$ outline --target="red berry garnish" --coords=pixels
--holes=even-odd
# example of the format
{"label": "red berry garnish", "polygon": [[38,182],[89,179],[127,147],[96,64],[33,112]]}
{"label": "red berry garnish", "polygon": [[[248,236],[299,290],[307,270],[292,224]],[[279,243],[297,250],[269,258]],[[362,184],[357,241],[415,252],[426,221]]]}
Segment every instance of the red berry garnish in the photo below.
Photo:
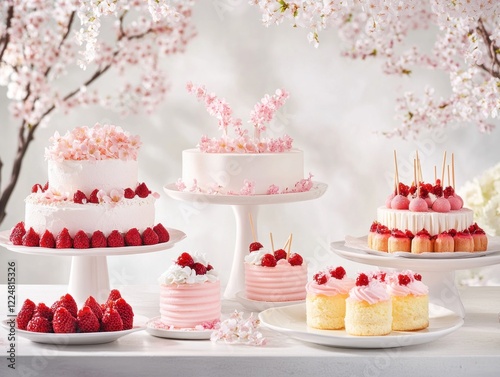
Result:
{"label": "red berry garnish", "polygon": [[169,233],[165,227],[160,223],[159,223],[153,227],[153,229],[158,236],[159,240],[159,243],[164,243],[169,241],[170,237]]}
{"label": "red berry garnish", "polygon": [[137,228],[133,228],[129,230],[128,230],[126,234],[125,235],[125,244],[128,246],[138,246],[142,245],[142,240],[141,235]]}
{"label": "red berry garnish", "polygon": [[198,263],[194,263],[191,267],[196,273],[196,275],[205,275],[207,271],[207,269],[203,264],[196,262]]}
{"label": "red berry garnish", "polygon": [[51,333],[52,331],[52,327],[51,323],[47,318],[39,316],[35,317],[34,317],[28,322],[26,330],[29,331],[33,332],[46,333]]}
{"label": "red berry garnish", "polygon": [[98,319],[90,307],[85,306],[78,311],[77,318],[77,326],[78,332],[83,333],[98,332],[100,329],[100,323]]}
{"label": "red berry garnish", "polygon": [[54,333],[76,333],[76,319],[66,308],[61,306],[55,310],[52,325]]}
{"label": "red berry garnish", "polygon": [[142,240],[144,245],[151,245],[158,244],[159,242],[159,238],[158,236],[152,228],[149,227],[145,229],[142,235]]}
{"label": "red berry garnish", "polygon": [[320,285],[326,284],[328,280],[328,277],[325,272],[321,271],[320,271],[313,276],[313,280],[316,281],[317,284]]}
{"label": "red berry garnish", "polygon": [[112,289],[110,292],[106,301],[106,305],[115,301],[121,298],[122,297],[120,291],[116,289]]}
{"label": "red berry garnish", "polygon": [[261,260],[261,265],[265,267],[275,267],[277,263],[276,264],[276,259],[273,254],[269,254],[269,253],[263,256]]}
{"label": "red berry garnish", "polygon": [[134,198],[136,194],[134,190],[130,188],[126,188],[124,191],[124,197],[128,199],[130,199]]}
{"label": "red berry garnish", "polygon": [[67,228],[64,228],[56,237],[56,248],[60,249],[65,248],[72,248],[73,246],[73,241],[71,237]]}
{"label": "red berry garnish", "polygon": [[90,240],[90,244],[92,248],[103,248],[107,247],[107,240],[103,232],[96,230],[92,235]]}
{"label": "red berry garnish", "polygon": [[303,264],[303,259],[301,255],[297,253],[292,253],[289,257],[288,261],[290,265],[295,266],[299,266]]}
{"label": "red berry garnish", "polygon": [[92,203],[97,204],[99,203],[99,199],[97,193],[98,195],[99,190],[98,189],[94,189],[91,193],[89,197],[89,202]]}
{"label": "red berry garnish", "polygon": [[9,239],[12,243],[14,245],[22,245],[22,239],[26,232],[24,224],[25,223],[21,221],[16,224],[12,230],[10,234]]}
{"label": "red berry garnish", "polygon": [[49,182],[46,182],[42,189],[43,191],[44,192],[48,190],[49,186]]}
{"label": "red berry garnish", "polygon": [[102,318],[101,327],[101,331],[123,331],[123,322],[117,310],[112,306],[108,306],[105,311]]}
{"label": "red berry garnish", "polygon": [[207,271],[209,271],[213,269],[213,266],[209,264],[208,264],[206,268],[207,268]]}
{"label": "red berry garnish", "polygon": [[26,299],[23,304],[16,318],[17,328],[22,330],[26,330],[28,323],[31,319],[36,309],[36,304],[32,301],[30,299]]}
{"label": "red berry garnish", "polygon": [[367,286],[369,283],[369,279],[367,275],[363,273],[360,273],[356,279],[356,286]]}
{"label": "red berry garnish", "polygon": [[279,249],[275,251],[274,250],[274,255],[277,261],[281,260],[282,259],[286,259],[287,255],[286,251],[283,249]]}
{"label": "red berry garnish", "polygon": [[457,230],[453,229],[451,229],[446,232],[453,237],[455,237],[457,233]]}
{"label": "red berry garnish", "polygon": [[73,197],[74,204],[75,203],[80,204],[84,204],[88,202],[88,200],[86,196],[82,191],[78,190],[77,190]]}
{"label": "red berry garnish", "polygon": [[93,296],[89,296],[85,302],[84,305],[90,308],[99,321],[101,320],[103,314],[102,309],[98,302],[97,302]]}
{"label": "red berry garnish", "polygon": [[183,267],[192,266],[194,263],[194,261],[190,254],[186,252],[184,252],[177,258],[176,263],[177,264]]}
{"label": "red berry garnish", "polygon": [[59,300],[54,303],[51,307],[51,311],[55,312],[57,308],[63,307],[68,310],[69,313],[74,317],[76,317],[77,313],[78,310],[77,305],[73,297],[68,293],[62,296],[61,296]]}
{"label": "red berry garnish", "polygon": [[329,269],[329,274],[330,272],[331,277],[335,278],[339,280],[343,279],[343,278],[346,274],[346,273],[345,269],[341,266],[339,266],[334,269]]}
{"label": "red berry garnish", "polygon": [[41,185],[37,183],[38,184],[33,185],[31,191],[33,193],[42,192],[44,191]]}
{"label": "red berry garnish", "polygon": [[38,234],[30,227],[29,229],[23,237],[22,240],[22,245],[24,246],[35,247],[39,246],[40,240],[40,238]]}
{"label": "red berry garnish", "polygon": [[123,324],[123,330],[133,329],[133,321],[134,313],[132,307],[122,298],[120,298],[114,302],[114,307],[117,311],[119,314]]}
{"label": "red berry garnish", "polygon": [[49,230],[45,230],[45,231],[41,238],[40,239],[40,247],[49,248],[55,248],[55,239],[53,235]]}
{"label": "red berry garnish", "polygon": [[125,246],[125,242],[123,237],[121,233],[116,230],[114,230],[108,235],[107,239],[107,243],[108,247],[121,247]]}
{"label": "red berry garnish", "polygon": [[443,192],[443,196],[446,198],[447,198],[454,195],[454,190],[452,186],[449,186],[445,188]]}
{"label": "red berry garnish", "polygon": [[73,241],[73,245],[75,249],[88,249],[90,246],[90,240],[87,234],[82,230],[79,230],[75,235]]}
{"label": "red berry garnish", "polygon": [[437,183],[433,188],[432,193],[437,197],[441,197],[443,194],[443,187],[439,184],[441,183]]}
{"label": "red berry garnish", "polygon": [[419,273],[415,273],[414,275],[414,279],[418,281],[421,281],[422,277]]}
{"label": "red berry garnish", "polygon": [[43,303],[39,303],[36,307],[35,311],[33,315],[35,317],[37,316],[47,318],[50,322],[53,318],[53,313],[52,309],[47,306],[47,305]]}
{"label": "red berry garnish", "polygon": [[264,247],[263,246],[260,242],[252,242],[249,246],[249,251],[251,252],[259,250]]}
{"label": "red berry garnish", "polygon": [[409,284],[411,280],[409,276],[407,275],[399,274],[398,277],[398,283],[401,285],[405,285],[405,286]]}
{"label": "red berry garnish", "polygon": [[140,184],[136,187],[135,194],[141,198],[146,198],[151,192],[148,188],[144,182]]}

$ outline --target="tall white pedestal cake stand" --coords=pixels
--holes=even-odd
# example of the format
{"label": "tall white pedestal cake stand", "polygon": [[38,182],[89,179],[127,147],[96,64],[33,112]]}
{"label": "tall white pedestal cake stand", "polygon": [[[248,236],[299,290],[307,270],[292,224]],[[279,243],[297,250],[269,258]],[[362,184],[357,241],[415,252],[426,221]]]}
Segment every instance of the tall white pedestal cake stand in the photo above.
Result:
{"label": "tall white pedestal cake stand", "polygon": [[222,205],[232,205],[236,223],[236,239],[231,271],[224,295],[225,298],[230,299],[234,298],[236,294],[244,289],[244,259],[248,252],[248,247],[253,241],[250,222],[250,213],[257,233],[258,213],[259,205],[290,203],[315,199],[321,197],[325,192],[327,188],[327,184],[314,182],[313,188],[306,192],[269,195],[250,195],[246,196],[228,195],[213,195],[193,192],[179,191],[175,184],[169,184],[164,187],[165,192],[174,199],[182,201],[193,202],[203,201],[204,203],[208,203]]}
{"label": "tall white pedestal cake stand", "polygon": [[[428,253],[420,255],[397,253],[398,255],[366,250],[346,245],[345,241],[332,242],[331,247],[332,251],[342,257],[355,262],[382,267],[400,270],[409,269],[422,274],[422,280],[429,288],[429,302],[444,307],[453,311],[463,318],[465,317],[465,311],[455,279],[455,271],[492,265],[500,263],[500,237],[489,237],[488,252],[476,253]],[[363,238],[365,245],[367,240]]]}
{"label": "tall white pedestal cake stand", "polygon": [[68,292],[73,296],[77,303],[82,303],[91,295],[98,300],[102,300],[106,298],[109,293],[110,289],[107,261],[108,256],[140,254],[165,250],[170,248],[176,243],[180,241],[186,237],[185,233],[179,230],[167,228],[170,238],[168,242],[153,245],[135,246],[80,249],[55,249],[36,247],[30,247],[13,245],[9,239],[10,231],[6,231],[0,232],[0,245],[7,249],[18,253],[35,255],[52,256],[71,256],[72,258],[68,288]]}

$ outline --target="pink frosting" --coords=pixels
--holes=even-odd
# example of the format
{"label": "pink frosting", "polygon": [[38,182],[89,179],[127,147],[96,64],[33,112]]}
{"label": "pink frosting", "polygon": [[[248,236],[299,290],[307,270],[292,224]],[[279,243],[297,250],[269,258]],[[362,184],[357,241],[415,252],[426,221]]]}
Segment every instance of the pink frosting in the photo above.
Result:
{"label": "pink frosting", "polygon": [[443,197],[440,197],[436,198],[432,206],[432,210],[443,213],[448,212],[451,210],[451,206],[449,201]]}
{"label": "pink frosting", "polygon": [[312,280],[307,283],[306,288],[307,293],[311,293],[317,295],[334,296],[340,294],[347,294],[354,287],[355,283],[354,279],[345,277],[342,279],[338,279],[329,277],[328,281],[324,284],[318,284],[316,281]]}
{"label": "pink frosting", "polygon": [[446,199],[449,201],[451,210],[458,210],[462,208],[463,204],[463,203],[460,197],[456,196],[450,196]]}
{"label": "pink frosting", "polygon": [[389,300],[390,298],[385,286],[387,284],[382,283],[375,279],[371,279],[368,285],[359,286],[355,286],[350,290],[349,294],[349,298],[358,301],[365,301],[370,304],[374,304],[380,302]]}
{"label": "pink frosting", "polygon": [[[392,296],[402,297],[407,296],[411,294],[417,296],[423,296],[428,294],[428,288],[425,284],[420,281],[415,279],[413,271],[407,270],[399,273],[395,273],[389,276],[388,280],[387,289],[388,293]],[[400,285],[398,276],[400,274],[405,275],[410,278],[410,282],[406,285]]]}
{"label": "pink frosting", "polygon": [[391,208],[394,209],[400,209],[400,210],[404,209],[408,209],[410,201],[409,200],[406,196],[400,195],[396,195],[391,201]]}
{"label": "pink frosting", "polygon": [[385,203],[386,207],[390,209],[391,207],[391,203],[392,199],[396,196],[395,195],[394,193],[391,193],[387,198]]}
{"label": "pink frosting", "polygon": [[419,197],[415,197],[410,201],[409,206],[409,210],[413,212],[426,212],[428,209],[428,205],[425,199]]}

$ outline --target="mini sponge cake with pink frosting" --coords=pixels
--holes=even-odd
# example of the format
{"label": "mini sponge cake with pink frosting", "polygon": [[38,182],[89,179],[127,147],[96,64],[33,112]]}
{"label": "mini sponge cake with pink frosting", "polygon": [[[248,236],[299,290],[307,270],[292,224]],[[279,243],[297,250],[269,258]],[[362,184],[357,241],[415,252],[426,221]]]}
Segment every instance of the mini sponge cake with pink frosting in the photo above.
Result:
{"label": "mini sponge cake with pink frosting", "polygon": [[348,296],[350,290],[354,285],[354,280],[346,276],[346,272],[343,267],[339,266],[335,268],[330,267],[316,273],[306,286],[307,295],[306,300],[306,321],[308,326],[315,328],[329,330],[344,329],[345,305],[345,301]]}

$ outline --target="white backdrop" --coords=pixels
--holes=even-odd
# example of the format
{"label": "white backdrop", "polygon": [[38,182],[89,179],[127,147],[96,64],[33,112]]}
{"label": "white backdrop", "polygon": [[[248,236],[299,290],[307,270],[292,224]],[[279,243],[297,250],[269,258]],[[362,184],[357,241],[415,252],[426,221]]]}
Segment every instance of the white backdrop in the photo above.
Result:
{"label": "white backdrop", "polygon": [[[164,61],[171,89],[167,101],[152,115],[122,116],[99,108],[78,109],[67,115],[56,114],[46,129],[40,129],[25,158],[21,177],[7,209],[9,213],[1,228],[9,229],[24,217],[24,200],[33,184],[47,182],[47,172],[43,154],[49,138],[57,130],[62,133],[77,126],[111,122],[141,136],[143,147],[140,153],[140,180],[162,195],[157,204],[157,221],[184,231],[188,237],[168,251],[142,255],[108,257],[111,284],[156,283],[157,278],[181,251],[198,251],[207,253],[213,265],[220,271],[223,284],[227,281],[235,242],[234,216],[230,207],[213,205],[195,206],[168,198],[161,187],[175,181],[181,175],[181,150],[195,146],[202,134],[216,135],[218,131],[215,121],[185,88],[186,81],[203,84],[230,103],[238,116],[246,121],[253,106],[264,94],[282,87],[290,92],[290,97],[274,127],[282,127],[295,141],[295,146],[305,151],[305,174],[313,173],[314,180],[328,184],[328,190],[322,198],[312,201],[259,207],[259,230],[262,243],[269,244],[267,236],[272,231],[276,244],[284,243],[289,234],[293,233],[294,251],[302,253],[311,263],[310,273],[325,265],[343,265],[350,275],[369,267],[346,261],[328,251],[329,242],[343,239],[345,235],[364,236],[374,218],[377,206],[381,205],[390,191],[393,172],[393,149],[399,152],[401,180],[411,182],[411,163],[415,150],[419,149],[426,179],[433,178],[433,165],[441,166],[443,151],[455,153],[457,187],[500,161],[500,129],[489,135],[481,134],[472,126],[424,134],[417,140],[388,139],[376,133],[394,128],[393,112],[396,96],[404,90],[422,90],[427,82],[444,93],[448,90],[447,78],[436,72],[415,71],[410,81],[382,75],[377,61],[365,62],[352,61],[340,57],[337,39],[333,32],[322,34],[320,47],[316,49],[306,41],[306,30],[283,26],[266,28],[261,25],[259,13],[243,1],[224,2],[229,6],[221,8],[218,1],[198,2],[194,14],[198,35],[187,47],[186,53]],[[5,281],[8,260],[17,260],[19,284],[67,283],[71,258],[20,255],[0,248],[0,279]],[[17,125],[8,115],[4,89],[0,89],[0,156],[3,161],[2,184],[6,185],[15,149]],[[415,40],[424,44],[431,40],[432,34],[420,34]],[[99,85],[113,85],[111,77]]]}

